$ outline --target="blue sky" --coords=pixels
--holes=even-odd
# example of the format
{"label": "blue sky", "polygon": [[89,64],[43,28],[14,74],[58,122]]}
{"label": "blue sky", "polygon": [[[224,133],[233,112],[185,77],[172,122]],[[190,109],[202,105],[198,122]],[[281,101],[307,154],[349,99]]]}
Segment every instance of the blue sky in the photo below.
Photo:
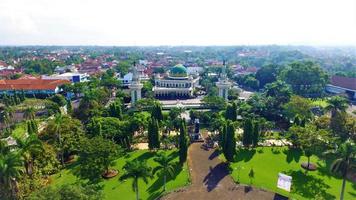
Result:
{"label": "blue sky", "polygon": [[293,45],[349,45],[356,46],[356,0],[237,0],[83,0],[0,0],[0,45],[247,45],[270,44]]}

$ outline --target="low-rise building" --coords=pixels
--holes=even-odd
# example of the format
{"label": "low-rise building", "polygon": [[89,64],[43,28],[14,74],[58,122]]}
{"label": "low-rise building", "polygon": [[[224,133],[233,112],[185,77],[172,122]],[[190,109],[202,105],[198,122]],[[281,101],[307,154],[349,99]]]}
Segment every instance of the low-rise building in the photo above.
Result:
{"label": "low-rise building", "polygon": [[345,93],[351,98],[355,100],[356,100],[356,78],[345,77],[339,76],[332,76],[330,82],[326,87],[326,91],[335,94],[340,94]]}
{"label": "low-rise building", "polygon": [[28,95],[35,94],[40,94],[51,95],[60,92],[60,90],[59,86],[60,86],[64,84],[69,83],[71,82],[67,80],[47,80],[39,78],[35,79],[28,79],[6,80],[0,80],[0,94],[13,94],[13,93],[22,91],[26,94]]}

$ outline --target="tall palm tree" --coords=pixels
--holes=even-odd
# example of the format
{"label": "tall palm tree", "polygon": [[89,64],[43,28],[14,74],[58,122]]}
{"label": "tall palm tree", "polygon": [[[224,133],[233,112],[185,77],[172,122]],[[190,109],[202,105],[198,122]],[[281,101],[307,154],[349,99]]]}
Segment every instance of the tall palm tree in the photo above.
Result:
{"label": "tall palm tree", "polygon": [[42,142],[38,139],[36,135],[32,134],[33,135],[29,135],[26,139],[17,139],[17,145],[20,150],[19,151],[20,155],[23,157],[25,170],[28,175],[32,175],[33,171],[33,165],[35,157],[35,155],[38,155],[43,149]]}
{"label": "tall palm tree", "polygon": [[34,120],[36,112],[35,108],[31,106],[29,107],[27,107],[24,112],[24,118],[30,120]]}
{"label": "tall palm tree", "polygon": [[166,182],[167,176],[168,174],[171,178],[174,174],[174,165],[171,160],[169,156],[165,153],[159,153],[155,159],[154,157],[154,161],[158,163],[160,165],[156,167],[153,172],[161,171],[163,173],[164,183],[163,191],[166,191]]}
{"label": "tall palm tree", "polygon": [[338,96],[334,96],[327,100],[328,106],[327,105],[326,110],[331,111],[331,117],[334,117],[337,111],[345,111],[347,109],[348,105],[347,99],[343,97]]}
{"label": "tall palm tree", "polygon": [[12,107],[9,106],[4,108],[0,111],[0,121],[5,124],[6,127],[9,127],[11,125],[14,111]]}
{"label": "tall palm tree", "polygon": [[52,121],[54,129],[58,142],[59,146],[60,156],[62,166],[64,166],[64,154],[62,144],[61,133],[61,129],[63,122],[63,115],[61,113],[57,113],[55,116],[53,121]]}
{"label": "tall palm tree", "polygon": [[341,175],[343,179],[340,197],[340,200],[344,200],[344,193],[346,182],[346,178],[349,171],[356,168],[356,147],[354,143],[349,140],[344,143],[334,152],[337,156],[338,158],[333,161],[330,168],[331,172]]}
{"label": "tall palm tree", "polygon": [[152,169],[148,166],[146,162],[137,160],[132,160],[134,161],[127,161],[127,162],[124,167],[125,173],[120,177],[120,181],[121,180],[132,178],[133,179],[133,183],[132,185],[133,189],[136,193],[136,200],[139,200],[139,194],[138,180],[141,179],[146,183],[148,182],[148,178],[151,178],[152,176],[152,172],[151,174]]}
{"label": "tall palm tree", "polygon": [[19,178],[22,172],[23,162],[22,158],[19,154],[18,152],[14,151],[13,152],[9,152],[5,154],[0,154],[0,184],[5,186],[7,190],[11,191],[12,198],[15,199],[16,197],[16,193],[18,189],[17,187],[17,183],[16,179]]}

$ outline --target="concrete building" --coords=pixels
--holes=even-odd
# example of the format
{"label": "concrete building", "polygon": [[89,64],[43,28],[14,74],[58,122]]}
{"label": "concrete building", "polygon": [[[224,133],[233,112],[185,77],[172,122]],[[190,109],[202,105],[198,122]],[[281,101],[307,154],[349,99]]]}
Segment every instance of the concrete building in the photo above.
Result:
{"label": "concrete building", "polygon": [[191,75],[188,75],[187,70],[182,64],[178,64],[170,69],[168,74],[164,76],[157,75],[155,78],[155,86],[153,87],[153,91],[156,98],[169,99],[179,99],[190,98],[194,97],[194,90],[197,85],[199,81],[199,77],[195,77]]}
{"label": "concrete building", "polygon": [[216,85],[218,88],[218,95],[226,100],[228,100],[228,92],[231,87],[232,84],[229,81],[227,77],[226,70],[226,68],[225,61],[224,61],[221,75],[220,76],[219,80],[216,84]]}

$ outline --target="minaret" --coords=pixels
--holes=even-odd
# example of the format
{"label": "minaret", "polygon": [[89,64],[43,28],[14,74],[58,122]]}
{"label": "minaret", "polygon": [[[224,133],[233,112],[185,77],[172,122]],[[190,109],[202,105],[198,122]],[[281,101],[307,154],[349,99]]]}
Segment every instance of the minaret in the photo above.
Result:
{"label": "minaret", "polygon": [[217,88],[218,86],[219,96],[224,98],[226,101],[228,98],[228,92],[231,86],[231,84],[228,80],[226,73],[226,69],[225,60],[223,62],[222,74],[221,72],[219,80],[216,84]]}
{"label": "minaret", "polygon": [[131,84],[129,86],[131,93],[131,106],[133,106],[136,101],[140,99],[141,99],[141,90],[143,86],[144,85],[140,83],[140,78],[137,69],[135,61],[133,64],[133,74]]}

